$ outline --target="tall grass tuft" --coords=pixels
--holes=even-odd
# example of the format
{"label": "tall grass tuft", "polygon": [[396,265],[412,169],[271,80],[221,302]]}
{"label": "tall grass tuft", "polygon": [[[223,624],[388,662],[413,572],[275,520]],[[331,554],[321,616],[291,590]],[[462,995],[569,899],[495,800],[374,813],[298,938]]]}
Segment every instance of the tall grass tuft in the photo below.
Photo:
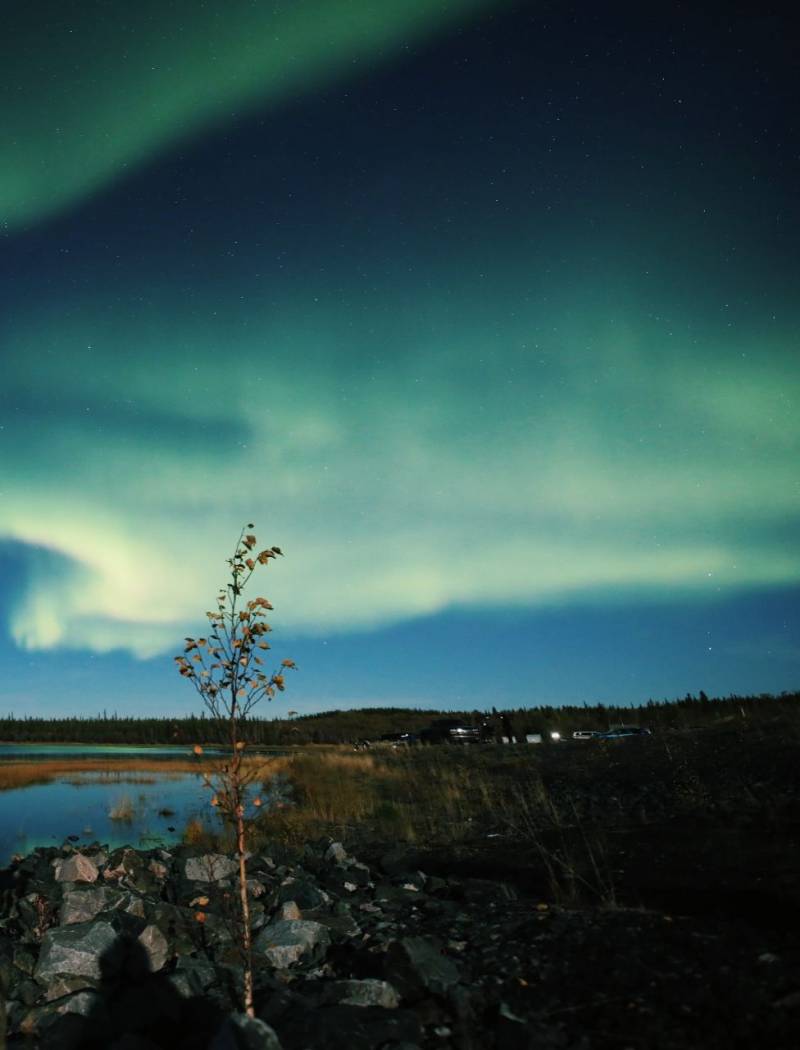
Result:
{"label": "tall grass tuft", "polygon": [[135,806],[133,800],[128,795],[123,795],[116,800],[109,810],[108,817],[113,821],[124,823],[131,823],[135,815]]}

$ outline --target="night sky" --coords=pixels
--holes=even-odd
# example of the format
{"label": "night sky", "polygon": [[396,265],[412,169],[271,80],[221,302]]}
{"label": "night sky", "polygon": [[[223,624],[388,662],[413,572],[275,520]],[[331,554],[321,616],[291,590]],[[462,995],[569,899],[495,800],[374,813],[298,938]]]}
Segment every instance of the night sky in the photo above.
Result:
{"label": "night sky", "polygon": [[275,603],[273,649],[301,667],[268,715],[377,704],[478,708],[589,701],[633,703],[692,692],[776,692],[800,687],[800,295],[797,35],[789,21],[734,4],[504,3],[476,0],[32,0],[8,13],[0,57],[0,713],[189,713],[198,700],[171,663],[184,635],[200,633],[242,523],[287,555],[264,572],[261,591]]}

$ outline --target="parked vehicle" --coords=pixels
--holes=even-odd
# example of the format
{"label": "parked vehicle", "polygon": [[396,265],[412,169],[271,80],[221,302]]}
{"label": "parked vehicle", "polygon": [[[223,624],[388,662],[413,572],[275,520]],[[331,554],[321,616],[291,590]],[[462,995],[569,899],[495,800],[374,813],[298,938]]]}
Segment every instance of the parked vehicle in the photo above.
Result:
{"label": "parked vehicle", "polygon": [[477,743],[489,738],[490,732],[484,725],[475,726],[458,719],[440,719],[435,721],[428,727],[419,733],[419,740],[424,743]]}
{"label": "parked vehicle", "polygon": [[586,740],[595,738],[603,734],[601,731],[591,730],[575,730],[572,735],[573,739],[580,740]]}

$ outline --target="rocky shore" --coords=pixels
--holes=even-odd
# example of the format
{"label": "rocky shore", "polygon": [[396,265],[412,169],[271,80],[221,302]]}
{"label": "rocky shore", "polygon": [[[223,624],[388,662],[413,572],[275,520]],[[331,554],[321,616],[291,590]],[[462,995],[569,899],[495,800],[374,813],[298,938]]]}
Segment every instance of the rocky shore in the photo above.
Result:
{"label": "rocky shore", "polygon": [[418,855],[398,847],[370,867],[349,855],[341,844],[327,840],[293,851],[281,847],[250,858],[257,1020],[238,1014],[242,972],[237,947],[233,859],[192,847],[146,850],[67,847],[39,849],[1,873],[0,972],[6,992],[7,1039],[9,1047],[201,1050],[377,1050],[460,1049],[467,1050],[591,1050],[595,1048],[795,1048],[800,1027],[800,950],[792,928],[752,926],[729,917],[689,917],[639,909],[562,909],[522,893],[500,880],[425,875]]}

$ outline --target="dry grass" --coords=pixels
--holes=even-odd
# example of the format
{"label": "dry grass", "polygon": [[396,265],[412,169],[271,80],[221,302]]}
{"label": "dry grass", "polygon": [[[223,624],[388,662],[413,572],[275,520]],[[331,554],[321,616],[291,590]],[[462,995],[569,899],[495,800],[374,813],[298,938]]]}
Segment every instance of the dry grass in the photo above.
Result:
{"label": "dry grass", "polygon": [[396,841],[457,842],[467,837],[478,822],[484,822],[494,813],[497,802],[498,784],[493,772],[481,769],[482,755],[449,747],[408,751],[383,750],[366,755],[343,751],[325,754],[288,756],[272,760],[267,768],[270,776],[280,772],[288,778],[294,790],[294,805],[265,812],[259,823],[265,840],[276,837],[297,842],[326,832],[350,838],[375,837]]}
{"label": "dry grass", "polygon": [[301,841],[325,830],[343,834],[353,828],[370,822],[390,784],[398,779],[399,773],[388,763],[373,756],[341,750],[277,757],[269,761],[264,775],[265,785],[274,776],[281,774],[290,780],[293,791],[293,804],[285,807],[274,807],[262,814],[257,827],[258,838]]}
{"label": "dry grass", "polygon": [[125,795],[118,798],[109,810],[108,817],[113,821],[124,823],[131,823],[135,816],[136,810],[134,802],[129,796]]}
{"label": "dry grass", "polygon": [[586,897],[613,906],[614,892],[601,841],[585,832],[577,813],[559,806],[545,785],[538,756],[531,750],[438,747],[399,751],[387,750],[370,754],[306,755],[277,759],[269,765],[270,774],[282,773],[292,784],[295,804],[263,812],[254,833],[254,848],[264,847],[276,839],[297,844],[329,833],[358,849],[360,844],[403,843],[449,848],[476,841],[484,842],[491,833],[537,851],[555,900],[568,905]]}
{"label": "dry grass", "polygon": [[[145,757],[104,759],[92,757],[88,758],[59,758],[40,761],[25,761],[0,763],[0,790],[7,790],[45,783],[61,778],[70,777],[74,779],[90,774],[109,779],[124,776],[131,782],[147,783],[147,779],[134,780],[137,775],[158,774],[152,780],[189,773],[213,772],[216,763],[195,758],[175,759],[149,759]],[[257,774],[265,764],[265,758],[253,755],[245,760],[247,767]]]}

